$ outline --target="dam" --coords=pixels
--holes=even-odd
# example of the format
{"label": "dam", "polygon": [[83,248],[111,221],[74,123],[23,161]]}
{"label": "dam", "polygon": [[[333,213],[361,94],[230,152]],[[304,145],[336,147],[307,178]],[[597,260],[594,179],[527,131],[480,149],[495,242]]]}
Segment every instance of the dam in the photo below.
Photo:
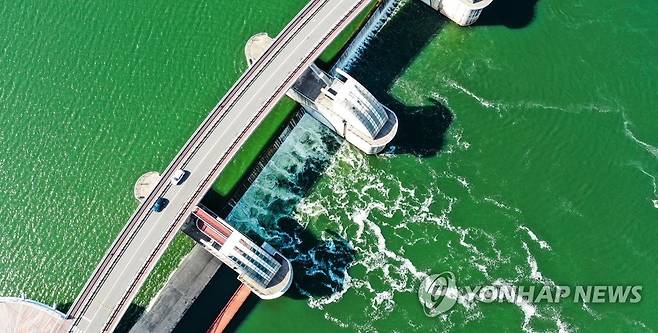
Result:
{"label": "dam", "polygon": [[[66,314],[62,314],[56,325],[28,325],[29,331],[46,332],[110,332],[114,330],[148,276],[176,234],[197,208],[202,198],[250,135],[274,107],[276,103],[317,57],[355,17],[369,5],[369,1],[363,0],[336,1],[324,0],[311,0],[301,11],[279,34],[274,42],[257,62],[251,65],[200,125],[165,170],[153,189],[140,203]],[[269,260],[277,254],[270,251],[263,261],[266,265],[257,269],[244,269],[243,275],[267,287],[269,277],[276,279],[276,273],[267,274],[268,269],[272,270],[277,265]],[[183,183],[173,183],[169,179],[180,170],[187,174]],[[256,257],[263,253],[254,247],[254,256],[247,254],[244,258],[248,257],[262,264]],[[251,245],[247,243],[228,248],[242,251]],[[24,318],[15,315],[12,319],[25,325]],[[50,323],[52,310],[42,312]],[[247,264],[241,260],[237,260],[236,265]],[[258,270],[265,275],[251,273]],[[241,237],[234,238],[240,244]],[[4,302],[0,305],[12,304]]]}
{"label": "dam", "polygon": [[[315,64],[311,64],[308,68],[286,94],[301,105],[309,114],[343,138],[367,154],[375,154],[381,152],[387,144],[391,142],[397,132],[398,122],[395,113],[382,104],[364,87],[357,81],[339,68],[333,76],[322,70]],[[245,47],[245,55],[249,64],[254,64],[274,40],[264,33],[260,33],[250,38]]]}
{"label": "dam", "polygon": [[[315,0],[310,2],[274,40],[262,34],[250,42],[259,42],[266,46],[248,53],[250,67],[205,119],[157,180],[148,180],[154,188],[146,193],[135,193],[141,202],[65,315],[45,305],[23,299],[0,299],[0,307],[10,320],[10,326],[19,331],[58,332],[106,332],[113,331],[147,277],[183,223],[193,218],[197,227],[206,237],[204,245],[207,250],[238,272],[242,282],[263,299],[279,297],[290,287],[292,271],[288,261],[265,242],[259,247],[198,203],[249,136],[283,95],[287,94],[300,103],[307,112],[368,155],[380,152],[394,137],[398,127],[396,113],[377,101],[369,91],[345,72],[338,69],[333,73],[327,73],[312,63],[318,55],[370,1],[359,0],[343,1]],[[182,183],[173,183],[169,179],[180,170],[188,175]]]}

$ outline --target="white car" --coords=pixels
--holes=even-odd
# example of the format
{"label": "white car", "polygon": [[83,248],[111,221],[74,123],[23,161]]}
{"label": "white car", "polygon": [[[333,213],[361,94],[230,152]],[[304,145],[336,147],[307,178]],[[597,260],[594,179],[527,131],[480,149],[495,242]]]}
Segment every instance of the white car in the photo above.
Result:
{"label": "white car", "polygon": [[176,185],[178,185],[183,182],[182,181],[186,174],[186,171],[179,169],[174,172],[170,178],[171,184]]}

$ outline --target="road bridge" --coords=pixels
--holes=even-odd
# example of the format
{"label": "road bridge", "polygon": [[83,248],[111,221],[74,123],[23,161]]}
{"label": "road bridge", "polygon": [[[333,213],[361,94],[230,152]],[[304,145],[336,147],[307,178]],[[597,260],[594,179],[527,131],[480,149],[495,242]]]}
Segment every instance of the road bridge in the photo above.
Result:
{"label": "road bridge", "polygon": [[[251,134],[299,77],[344,28],[369,4],[370,0],[312,0],[283,30],[263,55],[245,72],[200,125],[166,169],[150,194],[143,199],[97,267],[66,315],[66,321],[54,331],[83,332],[108,332],[114,329],[151,271],[177,232],[225,167]],[[180,185],[173,184],[168,180],[176,170],[185,170],[189,173],[187,179]],[[169,202],[160,213],[151,209],[158,198],[166,198]]]}

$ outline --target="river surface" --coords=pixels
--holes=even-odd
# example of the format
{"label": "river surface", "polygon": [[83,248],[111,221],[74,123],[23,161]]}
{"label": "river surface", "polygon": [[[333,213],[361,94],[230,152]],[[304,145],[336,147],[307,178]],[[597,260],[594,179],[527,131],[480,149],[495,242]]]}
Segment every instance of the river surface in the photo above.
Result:
{"label": "river surface", "polygon": [[[228,218],[240,229],[266,239],[293,260],[296,274],[295,287],[285,298],[256,304],[237,331],[273,331],[488,332],[658,331],[657,232],[658,122],[655,114],[658,97],[658,46],[655,42],[657,2],[536,0],[496,1],[473,28],[458,28],[421,4],[407,1],[354,59],[347,69],[400,117],[400,134],[381,156],[365,156],[310,118],[305,116]],[[263,30],[275,35],[305,2],[281,1],[165,1],[59,2],[25,1],[0,4],[0,42],[0,163],[0,294],[14,296],[21,294],[48,304],[71,302],[133,209],[132,184],[146,170],[162,170],[201,120],[246,67],[241,46],[250,35]],[[428,318],[418,302],[417,289],[426,274],[454,272],[458,285],[643,285],[642,302],[635,304],[528,303],[504,304],[460,303],[444,316]]]}

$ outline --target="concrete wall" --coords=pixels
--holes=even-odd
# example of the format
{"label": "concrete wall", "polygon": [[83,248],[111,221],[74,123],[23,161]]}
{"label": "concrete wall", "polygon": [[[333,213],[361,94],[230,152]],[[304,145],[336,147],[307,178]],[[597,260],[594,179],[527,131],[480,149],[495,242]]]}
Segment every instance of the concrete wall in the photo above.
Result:
{"label": "concrete wall", "polygon": [[151,303],[149,307],[129,332],[133,333],[149,333],[153,332],[164,333],[171,332],[214,275],[221,265],[221,261],[205,250],[200,245],[196,245],[193,249],[182,261],[178,268],[171,276],[168,282]]}

